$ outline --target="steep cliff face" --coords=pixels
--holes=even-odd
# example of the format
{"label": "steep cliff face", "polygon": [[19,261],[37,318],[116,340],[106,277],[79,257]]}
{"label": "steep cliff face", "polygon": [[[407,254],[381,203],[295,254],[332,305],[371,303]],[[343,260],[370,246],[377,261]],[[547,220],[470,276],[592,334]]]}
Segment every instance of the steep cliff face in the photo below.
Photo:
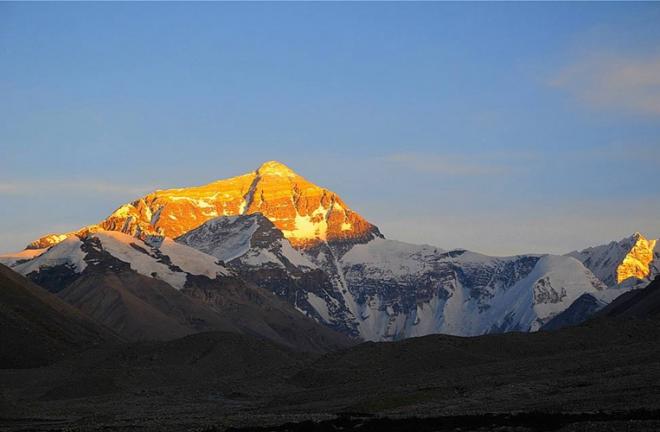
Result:
{"label": "steep cliff face", "polygon": [[640,279],[646,279],[650,277],[651,271],[651,265],[654,260],[654,253],[656,245],[656,240],[651,240],[644,238],[641,234],[637,233],[633,236],[634,240],[633,246],[616,269],[617,282],[621,283],[631,278]]}
{"label": "steep cliff face", "polygon": [[[75,233],[79,235],[100,230],[118,231],[139,237],[158,235],[176,238],[216,217],[261,213],[278,228],[294,247],[308,248],[323,242],[362,242],[380,235],[378,229],[348,207],[337,194],[311,183],[281,163],[271,161],[263,164],[254,172],[196,187],[164,190],[159,190],[120,207],[106,219],[98,224],[86,227]],[[32,242],[28,247],[34,249],[49,247],[62,241],[67,235],[50,234]]]}
{"label": "steep cliff face", "polygon": [[660,252],[657,248],[657,240],[646,238],[638,232],[619,241],[614,241],[604,245],[592,247],[580,251],[576,251],[569,254],[579,260],[609,287],[628,288],[649,282],[660,270]]}

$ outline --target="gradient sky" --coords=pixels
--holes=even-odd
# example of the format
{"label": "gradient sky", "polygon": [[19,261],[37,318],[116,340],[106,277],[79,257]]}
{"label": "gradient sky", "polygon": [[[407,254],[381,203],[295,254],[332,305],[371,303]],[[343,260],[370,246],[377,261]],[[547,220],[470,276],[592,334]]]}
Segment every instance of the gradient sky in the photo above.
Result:
{"label": "gradient sky", "polygon": [[628,236],[635,231],[660,238],[660,3],[36,3],[0,3],[0,252],[15,251],[43,233],[67,231],[101,220],[120,205],[153,189],[200,184],[253,170],[266,160],[279,160],[314,182],[337,192],[351,207],[380,227],[386,237],[448,248],[460,247],[498,255],[531,252],[562,253]]}

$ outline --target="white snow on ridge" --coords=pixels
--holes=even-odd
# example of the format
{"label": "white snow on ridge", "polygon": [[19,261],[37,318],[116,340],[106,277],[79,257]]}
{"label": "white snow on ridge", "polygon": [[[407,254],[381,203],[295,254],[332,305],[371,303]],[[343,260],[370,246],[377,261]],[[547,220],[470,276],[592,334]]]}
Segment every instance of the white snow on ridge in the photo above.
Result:
{"label": "white snow on ridge", "polygon": [[213,256],[225,262],[230,262],[237,259],[243,264],[254,267],[269,265],[284,268],[283,257],[297,267],[318,268],[306,256],[292,247],[288,240],[275,237],[269,246],[253,247],[253,238],[259,229],[269,230],[268,226],[262,226],[261,224],[269,221],[259,214],[248,215],[220,217],[209,221],[181,237],[177,241]]}
{"label": "white snow on ridge", "polygon": [[284,266],[275,254],[265,249],[250,249],[247,253],[240,257],[240,261],[245,265],[253,267],[258,267],[266,265],[273,265],[276,267],[284,268]]}
{"label": "white snow on ridge", "polygon": [[[218,264],[215,258],[187,246],[178,244],[169,238],[164,239],[159,249],[163,255],[168,256],[172,264],[180,268],[183,272],[171,270],[168,265],[158,261],[152,248],[137,238],[119,232],[109,231],[94,233],[92,236],[100,241],[102,248],[116,258],[128,263],[133,270],[143,275],[160,279],[178,289],[182,289],[185,285],[187,278],[187,274],[202,275],[213,279],[218,276],[231,274],[226,268]],[[146,253],[136,250],[131,244],[135,245],[147,252]]]}
{"label": "white snow on ridge", "polygon": [[78,274],[86,268],[87,264],[84,259],[87,254],[81,250],[82,243],[78,237],[71,235],[64,240],[27,262],[16,265],[14,270],[24,275],[26,275],[34,271],[38,271],[43,267],[52,267],[62,265],[66,265],[71,266]]}
{"label": "white snow on ridge", "polygon": [[42,254],[48,250],[48,248],[43,248],[41,249],[25,249],[19,252],[0,255],[0,264],[3,264],[7,266],[12,267],[19,261],[24,260],[29,260],[37,257]]}
{"label": "white snow on ridge", "polygon": [[[132,270],[143,275],[160,279],[178,289],[182,289],[185,285],[187,276],[185,273],[172,271],[166,264],[158,262],[149,252],[152,248],[140,240],[128,235],[119,232],[111,231],[106,231],[93,234],[93,237],[100,241],[102,249],[118,259],[129,264]],[[130,245],[133,244],[143,249],[146,253],[137,250]]]}
{"label": "white snow on ridge", "polygon": [[623,244],[627,241],[625,239],[620,242],[610,242],[610,244],[587,248],[581,251],[575,251],[568,254],[584,263],[588,262],[591,269],[595,276],[610,286],[616,285],[616,268],[628,252],[630,248],[629,245]]}
{"label": "white snow on ridge", "polygon": [[630,287],[625,288],[608,288],[601,291],[589,293],[592,295],[599,301],[606,305],[610,303],[621,295],[633,289],[634,288]]}
{"label": "white snow on ridge", "polygon": [[346,268],[352,265],[365,265],[379,272],[388,277],[399,277],[417,274],[430,270],[429,260],[445,250],[426,245],[416,245],[393,240],[389,240],[376,237],[367,243],[354,246],[341,258],[342,267]]}
{"label": "white snow on ridge", "polygon": [[[534,310],[538,319],[544,322],[567,308],[579,297],[585,293],[596,292],[606,289],[605,285],[599,280],[575,258],[562,256],[548,255],[541,258],[537,264],[532,274],[536,273],[540,274],[532,291],[535,297]],[[539,280],[548,280],[553,289],[560,297],[557,301],[539,300],[547,292],[546,288],[542,287]],[[537,330],[541,326],[533,324],[530,330]]]}
{"label": "white snow on ridge", "polygon": [[[239,218],[239,216],[224,216],[215,219],[209,220],[199,227],[184,235],[185,243],[189,245],[194,245],[195,249],[202,251],[219,259],[226,263],[246,254],[251,246],[251,239],[259,226],[256,218],[248,217]],[[218,241],[218,232],[221,233],[222,241]]]}
{"label": "white snow on ridge", "polygon": [[328,306],[324,299],[311,292],[307,293],[307,300],[310,305],[318,312],[321,317],[326,323],[330,323],[331,319]]}
{"label": "white snow on ridge", "polygon": [[212,279],[218,276],[226,276],[230,274],[230,271],[217,263],[217,258],[199,251],[195,249],[178,243],[171,239],[166,237],[163,240],[159,248],[160,252],[169,257],[172,263],[180,268],[185,272],[195,275],[202,275]]}
{"label": "white snow on ridge", "polygon": [[[164,238],[159,248],[155,249],[139,239],[117,231],[101,231],[90,235],[90,238],[97,239],[102,249],[121,261],[128,263],[132,270],[145,276],[158,278],[178,289],[182,289],[185,285],[188,274],[205,276],[211,279],[232,274],[230,270],[217,263],[217,259],[187,246],[179,244],[168,238]],[[8,256],[7,262],[15,264],[17,257],[35,257],[28,261],[17,265],[13,265],[14,270],[24,275],[44,268],[67,265],[79,273],[89,266],[86,260],[87,254],[80,247],[84,244],[77,236],[73,235],[46,250],[30,250]],[[173,266],[177,266],[181,271],[173,270],[166,264],[159,261],[159,253],[168,257]]]}
{"label": "white snow on ridge", "polygon": [[297,267],[307,267],[311,269],[316,269],[318,266],[312,262],[308,257],[299,251],[293,248],[290,243],[287,239],[281,239],[280,242],[281,249],[280,250],[281,254],[292,264]]}
{"label": "white snow on ridge", "polygon": [[[513,331],[534,331],[558,313],[564,310],[583,293],[599,293],[606,288],[579,260],[568,256],[530,255],[507,257],[491,257],[468,251],[450,251],[377,238],[365,244],[355,245],[340,261],[348,283],[350,295],[358,299],[362,290],[367,289],[373,293],[374,286],[387,290],[387,302],[380,297],[381,293],[369,294],[366,300],[358,305],[355,314],[361,336],[367,340],[389,340],[438,333],[466,336],[474,336],[492,332]],[[409,305],[417,281],[434,290],[428,277],[437,278],[443,295],[436,294],[411,309]],[[462,286],[466,279],[476,283],[479,290],[475,296],[473,284]],[[520,273],[529,265],[534,265],[529,274]],[[394,313],[393,305],[398,307]]]}
{"label": "white snow on ridge", "polygon": [[[579,297],[585,293],[595,293],[607,288],[597,278],[576,259],[568,256],[546,255],[541,257],[529,275],[519,281],[496,300],[488,311],[488,320],[501,331],[517,330],[522,331],[535,331],[554,316],[567,308]],[[505,322],[508,316],[511,322]]]}

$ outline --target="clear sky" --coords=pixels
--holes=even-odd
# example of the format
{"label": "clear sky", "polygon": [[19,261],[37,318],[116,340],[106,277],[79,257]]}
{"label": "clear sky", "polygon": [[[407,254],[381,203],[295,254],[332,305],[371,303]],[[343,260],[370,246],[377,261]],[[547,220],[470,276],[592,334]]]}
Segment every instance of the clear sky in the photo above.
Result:
{"label": "clear sky", "polygon": [[265,160],[277,159],[314,182],[337,192],[351,207],[379,226],[387,237],[448,248],[461,247],[493,254],[536,252],[562,253],[628,236],[635,231],[660,238],[660,3],[4,3],[0,3],[0,252],[17,250],[44,233],[70,230],[99,221],[123,203],[153,189],[200,184],[253,170]]}

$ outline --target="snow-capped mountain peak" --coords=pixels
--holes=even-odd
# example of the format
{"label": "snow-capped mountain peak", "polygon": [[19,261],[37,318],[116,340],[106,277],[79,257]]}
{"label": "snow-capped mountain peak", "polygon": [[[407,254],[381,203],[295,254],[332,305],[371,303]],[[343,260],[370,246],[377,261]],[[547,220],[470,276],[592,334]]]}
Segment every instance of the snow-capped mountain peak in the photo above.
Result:
{"label": "snow-capped mountain peak", "polygon": [[577,260],[571,257],[546,255],[524,255],[508,257],[491,257],[464,250],[445,251],[438,248],[408,244],[391,240],[375,239],[366,244],[356,245],[341,258],[340,263],[353,301],[346,302],[353,307],[361,337],[370,340],[389,340],[435,333],[443,333],[468,336],[493,332],[537,330],[541,325],[566,308],[583,293],[600,291],[606,287]]}
{"label": "snow-capped mountain peak", "polygon": [[294,171],[287,166],[280,162],[272,160],[274,161],[268,161],[262,164],[257,170],[257,174],[261,176],[273,175],[277,176],[288,177],[296,177],[297,175]]}
{"label": "snow-capped mountain peak", "polygon": [[82,238],[72,235],[41,253],[23,262],[14,262],[14,269],[24,275],[46,271],[51,268],[63,267],[74,273],[81,273],[89,266],[101,263],[96,255],[105,253],[126,264],[134,271],[142,275],[162,280],[178,290],[185,286],[188,276],[204,276],[210,279],[233,275],[232,271],[220,264],[216,258],[190,247],[175,242],[169,238],[161,238],[157,246],[123,233],[110,231],[102,231]]}
{"label": "snow-capped mountain peak", "polygon": [[239,278],[275,294],[299,311],[336,330],[368,340],[391,340],[434,333],[476,335],[492,332],[537,330],[587,292],[602,303],[623,289],[633,288],[659,272],[660,258],[657,241],[645,239],[639,232],[625,239],[562,256],[534,255],[491,257],[461,249],[447,251],[433,246],[411,244],[385,239],[375,226],[350,209],[336,193],[310,182],[279,161],[267,161],[250,173],[194,187],[158,190],[117,208],[107,219],[68,235],[52,234],[33,243],[28,251],[0,258],[24,274],[31,274],[38,283],[55,283],[69,276],[118,267],[164,282],[180,291],[202,289],[196,293],[205,296],[203,287],[191,288],[196,283],[205,284],[225,276]]}
{"label": "snow-capped mountain peak", "polygon": [[657,242],[655,239],[647,239],[637,231],[632,237],[633,242],[633,246],[623,259],[616,269],[617,279],[617,283],[622,283],[630,278],[639,279],[648,279],[652,271],[651,266],[654,259],[654,254]]}
{"label": "snow-capped mountain peak", "polygon": [[228,263],[238,260],[244,265],[254,266],[269,265],[283,268],[292,267],[314,269],[318,268],[303,253],[293,248],[288,241],[269,219],[258,213],[249,215],[231,216],[225,216],[210,220],[176,239],[178,243],[192,247]]}
{"label": "snow-capped mountain peak", "polygon": [[[263,164],[253,172],[201,186],[156,191],[127,204],[122,205],[107,218],[96,225],[91,225],[71,234],[82,235],[89,232],[108,231],[118,231],[138,237],[158,235],[176,238],[216,217],[260,213],[274,223],[294,247],[303,248],[311,247],[324,242],[363,242],[380,235],[378,229],[348,207],[336,193],[311,183],[280,162],[270,161]],[[27,248],[39,249],[51,246],[64,239],[66,235],[51,234],[32,242]]]}
{"label": "snow-capped mountain peak", "polygon": [[568,254],[579,260],[609,287],[615,287],[623,285],[635,285],[641,281],[649,281],[660,269],[660,253],[657,240],[644,237],[641,233],[637,232],[630,236],[618,241],[613,241],[607,244],[588,248],[580,251],[575,251]]}

